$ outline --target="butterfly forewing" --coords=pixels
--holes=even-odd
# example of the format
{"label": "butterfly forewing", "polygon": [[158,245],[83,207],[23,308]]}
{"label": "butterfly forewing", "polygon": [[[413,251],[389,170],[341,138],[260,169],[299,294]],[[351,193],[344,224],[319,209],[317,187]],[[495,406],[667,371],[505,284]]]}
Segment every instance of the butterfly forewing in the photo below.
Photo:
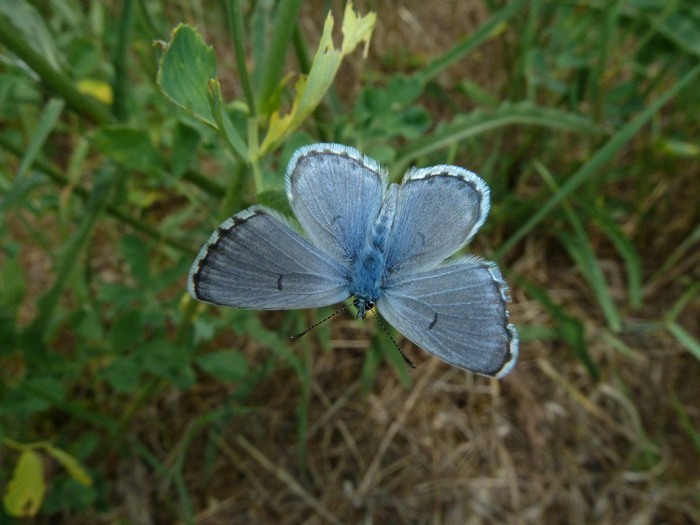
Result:
{"label": "butterfly forewing", "polygon": [[473,258],[467,258],[430,270],[404,275],[400,278],[390,279],[382,296],[377,303],[378,310],[390,323],[410,340],[449,364],[484,375],[502,377],[508,373],[514,365],[518,354],[518,339],[516,329],[509,322],[506,308],[507,288],[495,264]]}
{"label": "butterfly forewing", "polygon": [[282,217],[264,207],[251,207],[221,224],[194,260],[187,285],[192,297],[214,304],[261,309],[289,309],[319,307],[339,302],[354,294],[365,312],[375,302],[379,312],[408,339],[451,365],[488,376],[503,377],[512,369],[518,357],[518,334],[507,316],[507,288],[495,264],[471,257],[445,262],[446,258],[465,245],[485,222],[490,206],[489,188],[476,174],[462,168],[444,165],[407,172],[401,185],[392,184],[386,192],[387,175],[373,160],[348,147],[336,144],[320,144],[301,148],[293,155],[286,173],[286,188],[291,207],[310,240],[298,235]]}
{"label": "butterfly forewing", "polygon": [[200,251],[191,268],[188,283],[188,290],[193,297],[212,304],[259,309],[294,309],[318,307],[340,302],[348,297],[346,268],[296,233],[285,220],[274,212],[262,207],[254,206],[225,221],[212,235],[209,240]]}
{"label": "butterfly forewing", "polygon": [[443,165],[424,169],[408,171],[399,189],[393,223],[386,245],[387,266],[391,272],[405,272],[431,268],[435,266],[468,242],[485,221],[490,207],[489,189],[482,179],[470,171],[454,166]]}
{"label": "butterfly forewing", "polygon": [[362,155],[355,149],[335,144],[320,144],[302,148],[296,152],[290,161],[286,176],[287,194],[294,213],[309,237],[316,245],[338,260],[351,261],[358,255],[364,245],[369,230],[379,214],[386,184],[386,175],[375,161]]}

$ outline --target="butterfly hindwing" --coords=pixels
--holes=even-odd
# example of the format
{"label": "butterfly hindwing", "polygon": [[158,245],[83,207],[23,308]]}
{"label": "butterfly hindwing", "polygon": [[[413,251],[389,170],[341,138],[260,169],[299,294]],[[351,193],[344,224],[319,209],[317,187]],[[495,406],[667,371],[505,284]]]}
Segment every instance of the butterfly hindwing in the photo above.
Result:
{"label": "butterfly hindwing", "polygon": [[369,230],[379,214],[387,181],[385,173],[374,160],[364,156],[352,148],[336,144],[318,144],[300,148],[291,159],[286,174],[286,184],[287,194],[294,213],[312,242],[338,260],[349,261],[357,257],[365,242]]}
{"label": "butterfly hindwing", "polygon": [[431,268],[435,266],[468,242],[485,221],[490,207],[490,192],[485,182],[473,172],[455,166],[441,165],[428,168],[409,171],[399,187],[393,224],[387,240],[385,252],[389,271],[405,272]]}
{"label": "butterfly hindwing", "polygon": [[514,326],[509,323],[506,307],[507,297],[507,288],[495,264],[474,258],[465,258],[433,269],[406,275],[389,280],[382,296],[376,304],[380,314],[412,342],[450,364],[463,369],[490,376],[504,377],[514,366],[518,353],[518,337]]}
{"label": "butterfly hindwing", "polygon": [[194,298],[214,304],[257,309],[296,309],[318,307],[340,302],[354,295],[360,317],[375,304],[380,314],[412,342],[453,366],[488,376],[503,377],[513,368],[518,356],[519,343],[516,328],[509,322],[507,288],[496,264],[471,257],[446,262],[447,258],[470,241],[486,219],[490,208],[490,189],[478,175],[459,167],[445,165],[409,170],[400,184],[387,185],[387,175],[376,162],[352,148],[336,144],[320,144],[301,148],[293,155],[286,172],[286,190],[291,207],[309,239],[302,237],[279,214],[257,205],[241,212],[224,222],[212,235],[194,261],[188,281],[188,290]]}
{"label": "butterfly hindwing", "polygon": [[274,212],[263,207],[254,206],[237,214],[226,221],[216,230],[200,251],[191,268],[188,283],[188,291],[196,299],[213,304],[258,309],[295,309],[319,307],[340,302],[349,296],[347,285],[347,271],[343,264],[331,258],[295,232],[283,218]]}

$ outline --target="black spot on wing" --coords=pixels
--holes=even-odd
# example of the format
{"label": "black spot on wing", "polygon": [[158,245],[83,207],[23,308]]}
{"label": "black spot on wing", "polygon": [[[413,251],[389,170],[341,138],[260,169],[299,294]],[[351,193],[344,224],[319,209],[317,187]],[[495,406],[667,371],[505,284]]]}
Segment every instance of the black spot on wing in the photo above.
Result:
{"label": "black spot on wing", "polygon": [[278,291],[282,291],[283,289],[283,285],[282,283],[283,279],[283,275],[281,274],[278,279],[277,282],[277,289]]}
{"label": "black spot on wing", "polygon": [[428,330],[431,330],[436,324],[438,319],[438,315],[439,314],[435,313],[434,317],[430,324],[428,328]]}

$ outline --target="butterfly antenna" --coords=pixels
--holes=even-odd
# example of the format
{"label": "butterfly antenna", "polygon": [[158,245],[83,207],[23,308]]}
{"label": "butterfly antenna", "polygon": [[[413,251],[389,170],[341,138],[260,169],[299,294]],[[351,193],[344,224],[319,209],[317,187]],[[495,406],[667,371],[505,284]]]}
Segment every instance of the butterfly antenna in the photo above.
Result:
{"label": "butterfly antenna", "polygon": [[[392,336],[384,322],[382,320],[380,316],[375,313],[375,317],[380,325],[384,331],[389,337],[400,354],[405,362],[412,368],[416,368],[415,364],[404,354],[397,343]],[[373,313],[375,311],[372,309]]]}
{"label": "butterfly antenna", "polygon": [[291,336],[291,340],[299,339],[307,333],[323,323],[327,321],[343,311],[347,310],[347,305],[345,305],[320,321],[314,324],[306,329],[300,333]]}

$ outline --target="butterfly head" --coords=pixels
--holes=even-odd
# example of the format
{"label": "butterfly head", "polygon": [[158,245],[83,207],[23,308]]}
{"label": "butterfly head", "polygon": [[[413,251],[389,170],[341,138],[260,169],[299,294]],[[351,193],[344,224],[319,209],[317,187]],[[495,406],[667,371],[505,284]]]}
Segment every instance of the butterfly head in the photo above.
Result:
{"label": "butterfly head", "polygon": [[361,318],[364,319],[367,311],[372,310],[374,306],[374,301],[370,299],[362,297],[355,297],[353,301],[353,305],[357,308],[357,319]]}

